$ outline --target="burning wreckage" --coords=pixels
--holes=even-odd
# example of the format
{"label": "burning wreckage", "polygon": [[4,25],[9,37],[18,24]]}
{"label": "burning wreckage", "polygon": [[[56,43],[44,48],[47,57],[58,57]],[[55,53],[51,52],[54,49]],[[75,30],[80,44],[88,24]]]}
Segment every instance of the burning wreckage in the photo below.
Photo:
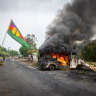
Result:
{"label": "burning wreckage", "polygon": [[[69,68],[67,67],[73,68],[77,68],[79,67],[77,66],[82,67],[82,64],[79,63],[79,59],[77,54],[75,54],[77,53],[71,50],[67,50],[62,52],[59,51],[58,53],[56,50],[56,52],[49,50],[44,51],[46,52],[43,51],[42,53],[42,50],[39,50],[39,54],[40,54],[38,62],[39,69],[43,70],[44,69],[48,69],[52,70],[64,68],[64,67]],[[74,56],[74,59],[72,59],[72,56]],[[72,66],[73,62],[75,66]]]}
{"label": "burning wreckage", "polygon": [[58,67],[63,66],[67,65],[71,67],[72,67],[71,65],[72,63],[77,65],[80,64],[79,61],[78,56],[74,59],[71,58],[73,53],[74,53],[73,50],[75,50],[75,54],[77,49],[79,50],[87,44],[91,39],[94,36],[96,28],[95,29],[96,23],[96,0],[71,0],[74,1],[68,4],[62,9],[58,11],[58,14],[52,24],[48,26],[48,29],[46,33],[46,38],[44,42],[39,49],[40,56],[39,59],[38,64],[40,69],[50,68],[48,69],[53,70],[56,68],[60,68]]}

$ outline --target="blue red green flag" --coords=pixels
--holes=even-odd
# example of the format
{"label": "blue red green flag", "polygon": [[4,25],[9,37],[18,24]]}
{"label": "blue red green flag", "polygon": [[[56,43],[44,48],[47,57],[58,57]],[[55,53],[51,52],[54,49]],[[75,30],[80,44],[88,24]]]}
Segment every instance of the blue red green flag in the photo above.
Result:
{"label": "blue red green flag", "polygon": [[9,35],[23,46],[27,49],[31,49],[30,48],[26,41],[19,30],[16,26],[12,20],[11,19],[11,23],[10,23],[7,31]]}

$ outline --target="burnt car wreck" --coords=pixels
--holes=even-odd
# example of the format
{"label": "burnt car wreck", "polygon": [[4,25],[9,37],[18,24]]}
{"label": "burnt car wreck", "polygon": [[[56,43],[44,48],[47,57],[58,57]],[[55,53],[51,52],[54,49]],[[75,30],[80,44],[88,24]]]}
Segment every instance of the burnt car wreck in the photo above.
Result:
{"label": "burnt car wreck", "polygon": [[[68,66],[72,68],[71,65],[72,60],[72,56],[73,52],[71,51],[61,52],[63,53],[59,52],[51,52],[53,51],[49,52],[51,51],[43,52],[40,50],[39,51],[38,65],[40,70],[48,69],[52,70],[59,69],[65,66],[68,67]],[[74,58],[77,59],[75,61],[76,63],[78,59],[79,60],[78,56],[75,54],[76,55],[74,56],[78,58]]]}

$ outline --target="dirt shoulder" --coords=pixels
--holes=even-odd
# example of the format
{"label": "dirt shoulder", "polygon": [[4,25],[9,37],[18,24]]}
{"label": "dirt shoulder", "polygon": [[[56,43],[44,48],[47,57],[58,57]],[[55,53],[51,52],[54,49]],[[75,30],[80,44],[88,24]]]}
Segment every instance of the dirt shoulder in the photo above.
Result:
{"label": "dirt shoulder", "polygon": [[23,64],[30,65],[28,66],[38,67],[38,62],[36,61],[29,60],[28,62],[28,59],[24,59],[20,58],[22,59],[16,59],[15,61],[19,62]]}

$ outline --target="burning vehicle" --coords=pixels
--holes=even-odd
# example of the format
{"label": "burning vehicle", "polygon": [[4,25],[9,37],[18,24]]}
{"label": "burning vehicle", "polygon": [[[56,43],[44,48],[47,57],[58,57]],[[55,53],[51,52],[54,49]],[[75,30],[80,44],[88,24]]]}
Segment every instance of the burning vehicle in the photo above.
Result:
{"label": "burning vehicle", "polygon": [[61,67],[66,65],[69,64],[70,60],[69,62],[69,58],[68,54],[62,53],[57,54],[59,53],[46,53],[46,52],[42,54],[43,53],[39,52],[40,54],[40,56],[38,62],[39,69],[42,69],[40,70],[44,69],[48,69],[52,70],[56,69],[60,69]]}
{"label": "burning vehicle", "polygon": [[[43,53],[39,51],[40,57],[39,55],[38,64],[40,70],[49,69],[51,70],[60,69],[66,66],[66,69],[68,67],[72,68],[76,68],[79,66],[77,65],[82,65],[80,64],[79,63],[79,60],[78,55],[72,53],[71,51],[67,53],[63,52],[65,53],[56,53],[52,52],[46,53],[48,52]],[[72,57],[74,54],[75,58],[73,59]],[[74,66],[73,64],[74,62]]]}
{"label": "burning vehicle", "polygon": [[[96,32],[96,0],[73,0],[73,2],[69,3],[61,9],[58,12],[55,19],[53,21],[48,27],[46,33],[46,38],[44,42],[40,47],[39,49],[40,57],[38,63],[39,67],[42,68],[46,68],[44,67],[51,69],[57,68],[58,66],[65,65],[69,65],[70,63],[71,68],[73,68],[73,64],[75,69],[76,65],[80,64],[80,60],[79,60],[77,55],[75,56],[76,58],[71,59],[73,51],[74,50],[82,50],[80,49],[85,47],[84,46],[88,44],[93,37]],[[53,67],[54,66],[56,67]]]}

